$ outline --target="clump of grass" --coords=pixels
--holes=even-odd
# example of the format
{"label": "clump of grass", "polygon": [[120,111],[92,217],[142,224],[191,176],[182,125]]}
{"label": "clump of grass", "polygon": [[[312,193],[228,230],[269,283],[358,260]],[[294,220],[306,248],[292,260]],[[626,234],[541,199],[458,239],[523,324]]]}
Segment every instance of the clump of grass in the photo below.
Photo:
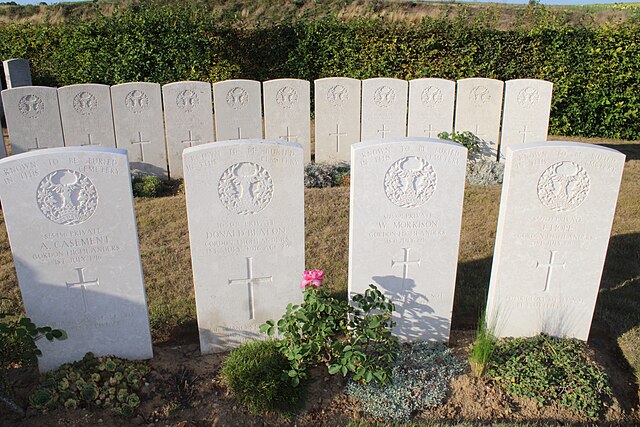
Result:
{"label": "clump of grass", "polygon": [[221,382],[231,390],[234,397],[254,415],[268,411],[275,411],[288,415],[303,407],[306,396],[306,383],[302,382],[294,388],[285,373],[290,369],[287,359],[282,354],[273,340],[245,343],[231,352],[221,368]]}
{"label": "clump of grass", "polygon": [[482,377],[494,351],[496,346],[496,339],[493,333],[493,330],[487,326],[486,317],[483,312],[479,321],[476,333],[476,336],[468,357],[472,372],[476,377]]}

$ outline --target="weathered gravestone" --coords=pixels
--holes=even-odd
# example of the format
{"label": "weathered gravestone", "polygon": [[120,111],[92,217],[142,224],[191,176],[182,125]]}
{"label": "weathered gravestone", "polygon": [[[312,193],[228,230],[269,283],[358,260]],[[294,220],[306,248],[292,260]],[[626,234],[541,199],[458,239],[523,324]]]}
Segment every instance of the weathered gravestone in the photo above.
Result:
{"label": "weathered gravestone", "polygon": [[519,79],[505,82],[505,96],[500,147],[500,160],[504,160],[507,147],[512,145],[533,142],[545,142],[547,138],[552,96],[553,84],[549,81],[530,79]]}
{"label": "weathered gravestone", "polygon": [[110,86],[99,84],[80,84],[58,88],[58,95],[65,146],[99,146],[111,148],[116,147],[112,108]]}
{"label": "weathered gravestone", "polygon": [[45,340],[37,341],[43,355],[39,359],[40,371],[48,371],[68,362],[79,360],[89,351],[99,355],[114,355],[130,359],[152,358],[152,350],[127,158],[124,150],[88,147],[73,147],[30,152],[0,160],[0,197],[14,261],[26,313],[38,325],[60,328],[66,331],[68,339],[51,343]]}
{"label": "weathered gravestone", "polygon": [[[4,119],[4,108],[2,104],[2,100],[1,93],[4,89],[3,82],[2,84],[2,79],[0,79],[0,118]],[[6,157],[6,152],[5,155]]]}
{"label": "weathered gravestone", "polygon": [[3,65],[7,87],[8,89],[32,85],[32,81],[29,60],[18,58],[3,61]]}
{"label": "weathered gravestone", "polygon": [[350,162],[350,145],[360,141],[360,115],[361,81],[356,79],[336,77],[315,80],[315,162]]}
{"label": "weathered gravestone", "polygon": [[598,292],[623,170],[625,156],[614,150],[594,145],[570,142],[527,143],[508,148],[487,307],[487,322],[499,337],[532,336],[542,332],[557,336],[587,340]]}
{"label": "weathered gravestone", "polygon": [[212,103],[211,84],[206,82],[185,81],[168,84],[162,86],[166,131],[169,171],[172,178],[183,178],[182,159],[182,152],[186,148],[214,141],[214,131]]}
{"label": "weathered gravestone", "polygon": [[[7,153],[4,139],[4,135],[2,135],[2,144],[0,144],[0,158],[3,158],[7,156]],[[4,109],[2,104],[1,91],[4,90],[2,83],[2,81],[0,78],[0,118],[4,118]]]}
{"label": "weathered gravestone", "polygon": [[310,130],[310,84],[307,80],[293,79],[278,79],[263,82],[265,133],[265,139],[276,140],[282,140],[290,142],[296,142],[302,145],[304,152],[304,159],[307,164],[311,161]]}
{"label": "weathered gravestone", "polygon": [[213,84],[214,99],[214,111],[216,134],[216,141],[242,139],[260,139],[263,135],[261,89],[260,82],[251,80],[227,80]]}
{"label": "weathered gravestone", "polygon": [[403,341],[415,341],[430,340],[445,341],[449,339],[459,244],[467,150],[460,144],[425,138],[409,137],[358,143],[352,146],[349,264],[349,294],[363,293],[371,282],[391,298],[397,307],[393,317],[397,324],[393,332]]}
{"label": "weathered gravestone", "polygon": [[407,97],[408,85],[407,81],[389,78],[373,78],[362,81],[362,116],[361,141],[370,140],[385,139],[393,137],[405,137],[407,130]]}
{"label": "weathered gravestone", "polygon": [[455,117],[455,132],[469,131],[484,141],[481,147],[480,158],[497,161],[497,153],[500,130],[503,90],[504,83],[498,80],[483,78],[470,78],[457,81],[457,87]]}
{"label": "weathered gravestone", "polygon": [[116,85],[111,87],[111,94],[117,147],[127,150],[131,169],[140,173],[168,178],[167,156],[163,120],[161,93],[160,85],[155,83],[133,82]]}
{"label": "weathered gravestone", "polygon": [[28,86],[11,89],[7,89],[2,92],[2,97],[5,113],[12,154],[18,154],[39,149],[55,147],[62,147],[64,144],[57,93],[57,89],[48,87],[34,86]]}
{"label": "weathered gravestone", "polygon": [[424,78],[409,81],[409,103],[408,126],[408,136],[435,138],[442,132],[452,133],[453,129],[454,106],[455,96],[455,82],[448,80],[436,78]]}
{"label": "weathered gravestone", "polygon": [[218,352],[228,350],[246,341],[265,337],[259,330],[259,325],[267,320],[280,318],[288,303],[299,303],[303,297],[298,284],[304,265],[304,222],[303,151],[298,143],[249,140],[245,141],[227,141],[185,149],[183,156],[190,241],[201,349],[203,353]]}

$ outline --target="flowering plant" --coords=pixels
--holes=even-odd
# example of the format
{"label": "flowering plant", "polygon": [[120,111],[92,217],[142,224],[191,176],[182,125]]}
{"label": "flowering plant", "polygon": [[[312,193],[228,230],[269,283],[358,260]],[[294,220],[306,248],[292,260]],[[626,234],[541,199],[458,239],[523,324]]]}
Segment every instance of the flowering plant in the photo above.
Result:
{"label": "flowering plant", "polygon": [[325,364],[330,374],[354,375],[354,380],[366,383],[372,381],[383,383],[387,381],[390,375],[398,344],[397,338],[390,333],[395,323],[391,320],[394,306],[373,284],[362,294],[356,294],[351,298],[355,306],[350,306],[346,300],[333,297],[325,287],[321,287],[325,274],[320,270],[309,270],[304,272],[300,287],[304,288],[304,302],[299,305],[288,304],[284,315],[277,323],[271,320],[260,326],[260,330],[270,336],[280,335],[281,339],[278,343],[279,350],[289,360],[290,369],[286,373],[294,387],[307,378],[307,371],[309,367]]}

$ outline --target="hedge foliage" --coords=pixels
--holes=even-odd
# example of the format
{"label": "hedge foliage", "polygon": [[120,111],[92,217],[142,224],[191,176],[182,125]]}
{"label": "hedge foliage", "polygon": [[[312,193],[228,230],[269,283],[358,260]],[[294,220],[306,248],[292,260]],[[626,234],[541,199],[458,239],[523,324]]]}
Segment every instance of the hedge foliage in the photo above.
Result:
{"label": "hedge foliage", "polygon": [[454,79],[483,76],[497,79],[536,78],[553,81],[554,87],[550,134],[640,139],[640,23],[588,28],[540,24],[528,29],[501,31],[464,19],[426,19],[417,24],[393,22],[372,18],[346,21],[330,18],[250,28],[223,19],[203,6],[188,1],[180,5],[164,5],[151,2],[87,20],[52,24],[9,25],[0,28],[0,58],[24,57],[31,60],[34,84],[57,86],[88,82],[115,84],[130,81],[151,81],[161,83],[190,79],[212,82],[232,78],[268,79],[290,77],[310,80],[332,76],[346,76],[361,79],[380,76],[408,79],[427,77]]}

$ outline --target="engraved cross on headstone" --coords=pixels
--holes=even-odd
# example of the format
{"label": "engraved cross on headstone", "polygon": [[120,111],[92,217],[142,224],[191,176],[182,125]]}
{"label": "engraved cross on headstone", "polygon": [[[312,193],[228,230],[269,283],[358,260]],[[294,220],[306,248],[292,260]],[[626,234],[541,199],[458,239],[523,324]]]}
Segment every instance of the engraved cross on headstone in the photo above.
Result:
{"label": "engraved cross on headstone", "polygon": [[519,131],[519,133],[523,135],[522,142],[522,143],[526,143],[527,133],[533,133],[533,131],[529,130],[527,130],[527,126],[525,124],[523,130]]}
{"label": "engraved cross on headstone", "polygon": [[564,270],[566,263],[561,263],[555,264],[554,261],[557,251],[550,251],[550,256],[549,263],[545,264],[538,261],[536,263],[536,268],[543,267],[547,267],[547,273],[546,277],[545,286],[543,292],[547,292],[550,286],[551,276],[553,267],[560,267]]}
{"label": "engraved cross on headstone", "polygon": [[381,133],[382,133],[382,139],[384,139],[386,135],[386,133],[391,132],[391,130],[387,129],[385,124],[383,124],[382,129],[381,129],[376,132]]}
{"label": "engraved cross on headstone", "polygon": [[193,139],[192,132],[193,131],[189,130],[189,139],[187,140],[182,140],[181,143],[183,144],[188,143],[190,148],[191,146],[192,148],[194,142],[199,142],[202,140],[198,139]]}
{"label": "engraved cross on headstone", "polygon": [[236,139],[245,139],[247,138],[243,138],[241,132],[241,127],[238,127],[237,130],[237,135],[238,135]]}
{"label": "engraved cross on headstone", "polygon": [[398,261],[392,260],[392,268],[398,266],[403,266],[402,289],[402,291],[405,291],[405,283],[408,277],[409,267],[411,264],[419,266],[421,261],[420,259],[416,260],[409,260],[409,253],[411,248],[403,248],[404,254],[404,258],[402,261]]}
{"label": "engraved cross on headstone", "polygon": [[432,124],[429,124],[429,128],[424,130],[423,132],[426,133],[428,133],[428,137],[430,138],[434,137],[432,135],[432,133],[437,131],[435,130],[437,129],[433,128]]}
{"label": "engraved cross on headstone", "polygon": [[254,299],[253,290],[253,285],[255,284],[270,283],[274,281],[272,276],[257,277],[253,277],[252,257],[246,257],[247,277],[242,279],[229,279],[227,284],[246,284],[248,288],[248,298],[249,316],[249,320],[253,320],[255,315]]}
{"label": "engraved cross on headstone", "polygon": [[82,296],[85,314],[87,311],[87,306],[85,290],[87,286],[99,286],[99,279],[91,280],[85,280],[84,275],[84,267],[79,267],[74,269],[77,271],[78,277],[78,282],[72,283],[66,282],[67,289],[71,289],[76,287],[80,287],[82,292]]}
{"label": "engraved cross on headstone", "polygon": [[340,152],[339,151],[340,136],[345,136],[348,134],[346,133],[341,133],[339,129],[339,124],[336,124],[336,132],[334,133],[329,133],[329,136],[335,136],[336,138],[336,152]]}
{"label": "engraved cross on headstone", "polygon": [[81,146],[89,146],[100,145],[98,144],[94,144],[91,137],[91,134],[87,134],[88,139],[88,143],[81,144]]}
{"label": "engraved cross on headstone", "polygon": [[137,145],[136,144],[140,146],[140,151],[141,161],[144,162],[144,156],[143,145],[146,144],[150,143],[150,141],[143,141],[141,136],[141,132],[139,130],[138,135],[138,141],[131,141],[132,146],[133,145]]}
{"label": "engraved cross on headstone", "polygon": [[31,151],[35,150],[44,149],[48,147],[40,147],[39,144],[38,138],[35,138],[36,147],[28,148],[27,151]]}
{"label": "engraved cross on headstone", "polygon": [[290,132],[288,125],[286,128],[286,135],[282,136],[279,136],[279,139],[284,140],[286,139],[287,142],[291,142],[291,138],[297,139],[297,136],[295,135],[291,135]]}
{"label": "engraved cross on headstone", "polygon": [[476,124],[475,129],[475,136],[481,139],[484,139],[480,136],[482,135],[486,135],[484,133],[480,133],[479,126],[479,124]]}

